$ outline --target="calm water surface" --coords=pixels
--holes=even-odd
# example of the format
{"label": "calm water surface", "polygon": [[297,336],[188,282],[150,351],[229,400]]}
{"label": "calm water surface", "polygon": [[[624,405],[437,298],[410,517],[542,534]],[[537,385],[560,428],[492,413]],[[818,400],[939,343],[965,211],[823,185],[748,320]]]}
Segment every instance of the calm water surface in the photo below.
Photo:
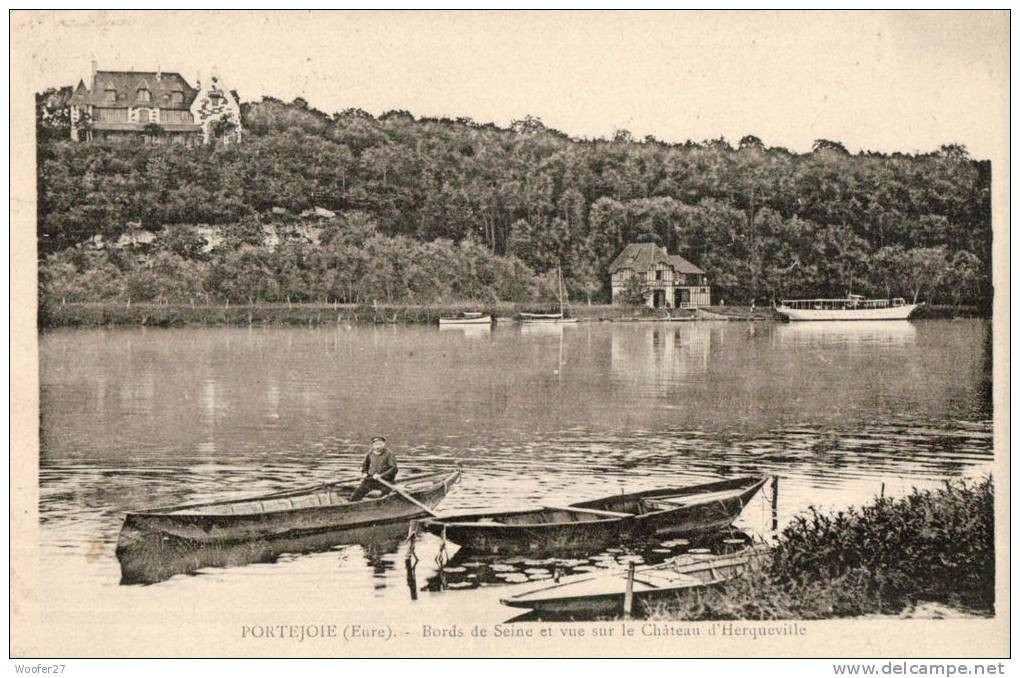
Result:
{"label": "calm water surface", "polygon": [[[313,621],[333,621],[369,608],[373,620],[504,621],[516,613],[496,602],[517,583],[549,578],[554,564],[532,561],[485,564],[456,562],[453,572],[438,573],[434,560],[439,543],[428,535],[418,543],[419,565],[412,574],[403,569],[407,545],[396,535],[369,535],[349,545],[285,544],[272,553],[218,553],[214,565],[149,586],[122,586],[114,550],[124,511],[157,505],[225,498],[330,480],[357,472],[370,435],[384,433],[407,471],[460,463],[465,478],[438,509],[447,512],[567,503],[614,493],[748,474],[778,474],[780,524],[811,505],[835,509],[866,502],[882,489],[892,495],[991,470],[989,323],[977,320],[782,325],[738,323],[603,323],[531,328],[506,323],[489,328],[373,327],[59,330],[41,336],[42,414],[39,511],[42,570],[85,623],[90,611],[74,603],[97,595],[123,603],[123,614],[151,622],[153,615],[199,615],[215,602],[258,600]],[[564,564],[580,570],[618,565],[629,558],[662,559],[683,546],[663,545],[640,553],[609,552]],[[769,497],[762,492],[737,523],[745,531],[762,533],[771,525]]]}

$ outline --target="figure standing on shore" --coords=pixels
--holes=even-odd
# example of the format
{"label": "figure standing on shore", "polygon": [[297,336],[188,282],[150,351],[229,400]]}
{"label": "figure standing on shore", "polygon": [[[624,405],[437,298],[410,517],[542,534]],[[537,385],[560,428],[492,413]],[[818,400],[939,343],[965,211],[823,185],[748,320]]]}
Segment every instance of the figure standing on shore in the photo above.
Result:
{"label": "figure standing on shore", "polygon": [[374,436],[371,442],[371,448],[363,463],[362,470],[364,477],[359,486],[350,497],[350,501],[358,501],[371,491],[380,490],[384,496],[392,490],[380,481],[381,480],[391,483],[395,480],[398,469],[395,455],[387,448],[385,436]]}

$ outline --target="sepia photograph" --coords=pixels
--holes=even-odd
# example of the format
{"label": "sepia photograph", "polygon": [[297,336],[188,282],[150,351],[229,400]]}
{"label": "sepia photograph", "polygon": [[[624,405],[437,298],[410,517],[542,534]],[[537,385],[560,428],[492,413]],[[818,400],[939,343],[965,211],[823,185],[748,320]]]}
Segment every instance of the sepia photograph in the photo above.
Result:
{"label": "sepia photograph", "polygon": [[10,15],[12,140],[11,657],[1004,657],[1009,655],[1008,299],[1009,11],[844,11],[638,12],[528,11],[12,11]]}

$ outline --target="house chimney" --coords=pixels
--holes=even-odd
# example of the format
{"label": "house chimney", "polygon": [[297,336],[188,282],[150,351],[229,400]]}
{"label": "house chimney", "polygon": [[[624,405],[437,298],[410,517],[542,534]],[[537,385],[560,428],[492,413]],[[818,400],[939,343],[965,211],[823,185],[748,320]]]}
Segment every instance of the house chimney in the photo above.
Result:
{"label": "house chimney", "polygon": [[98,65],[97,62],[94,58],[91,62],[91,89],[95,90],[96,81],[97,69]]}
{"label": "house chimney", "polygon": [[157,69],[155,77],[156,82],[160,82],[161,80],[161,66],[157,64]]}
{"label": "house chimney", "polygon": [[201,89],[201,79],[200,70],[196,70],[195,83],[195,88],[199,90]]}
{"label": "house chimney", "polygon": [[215,82],[219,80],[219,78],[218,67],[214,65],[211,70],[211,81]]}

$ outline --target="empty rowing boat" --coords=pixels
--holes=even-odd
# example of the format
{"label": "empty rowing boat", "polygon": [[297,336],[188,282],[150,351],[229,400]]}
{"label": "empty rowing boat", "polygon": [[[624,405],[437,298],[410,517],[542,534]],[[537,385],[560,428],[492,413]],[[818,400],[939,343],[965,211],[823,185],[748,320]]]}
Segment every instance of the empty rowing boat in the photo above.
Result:
{"label": "empty rowing boat", "polygon": [[533,510],[462,515],[425,521],[424,526],[427,530],[474,552],[494,554],[560,552],[595,550],[619,542],[623,535],[621,531],[626,526],[621,519],[631,518],[630,514],[572,507],[549,507]]}
{"label": "empty rowing boat", "polygon": [[753,497],[767,481],[768,477],[742,477],[677,488],[663,489],[613,495],[600,499],[575,503],[573,507],[632,514],[635,525],[629,531],[643,534],[680,535],[710,532],[728,527],[740,514]]}
{"label": "empty rowing boat", "polygon": [[[737,576],[768,555],[768,547],[756,546],[732,554],[716,556],[683,556],[663,564],[635,569],[633,588],[635,610],[640,611],[651,603],[673,599],[688,590],[715,585]],[[618,614],[622,611],[628,574],[625,569],[606,573],[578,575],[563,579],[558,583],[531,590],[500,600],[505,605],[555,615],[595,615]]]}
{"label": "empty rowing boat", "polygon": [[498,554],[588,552],[610,546],[632,537],[662,534],[694,534],[714,531],[729,526],[766,481],[765,476],[725,480],[685,487],[661,489],[618,495],[562,506],[548,506],[535,510],[459,515],[424,521],[427,530],[474,552]]}
{"label": "empty rowing boat", "polygon": [[[421,507],[397,492],[352,502],[348,498],[355,484],[329,484],[237,500],[173,506],[127,513],[122,530],[142,530],[162,533],[199,542],[263,539],[312,533],[345,528],[405,521],[428,515]],[[400,483],[401,489],[421,504],[433,509],[445,496],[460,477],[459,469],[409,478]]]}

